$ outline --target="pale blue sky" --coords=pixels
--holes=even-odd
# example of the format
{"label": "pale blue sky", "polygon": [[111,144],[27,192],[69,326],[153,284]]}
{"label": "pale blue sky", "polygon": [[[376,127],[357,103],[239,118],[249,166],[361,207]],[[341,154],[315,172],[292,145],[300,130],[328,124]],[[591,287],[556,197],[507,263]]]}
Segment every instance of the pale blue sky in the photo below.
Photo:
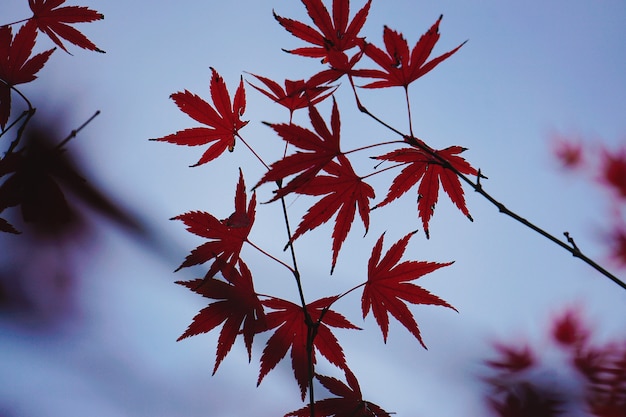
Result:
{"label": "pale blue sky", "polygon": [[[184,88],[208,99],[209,66],[217,68],[232,92],[243,70],[281,80],[307,77],[323,68],[314,60],[286,55],[279,49],[304,45],[277,25],[271,12],[309,22],[303,6],[294,0],[78,2],[102,12],[106,20],[79,27],[106,55],[72,49],[74,56],[56,51],[36,82],[24,88],[26,94],[44,91],[49,103],[34,103],[42,107],[65,107],[69,126],[78,126],[97,109],[103,112],[72,144],[83,151],[91,172],[109,190],[149,217],[178,258],[157,260],[113,231],[105,231],[92,262],[84,265],[82,319],[64,334],[44,337],[3,323],[0,332],[4,358],[0,367],[0,402],[19,416],[191,416],[278,415],[302,406],[288,360],[255,388],[263,336],[255,347],[251,366],[241,345],[235,347],[212,378],[216,332],[174,343],[204,302],[172,282],[193,277],[191,273],[172,273],[189,250],[201,242],[168,218],[190,210],[205,210],[225,218],[231,212],[238,167],[243,166],[247,184],[252,185],[263,172],[242,145],[212,164],[191,169],[203,150],[147,141],[195,125],[167,97]],[[483,186],[512,209],[558,236],[569,230],[583,250],[604,262],[598,236],[606,211],[602,193],[562,174],[549,154],[551,133],[557,131],[615,145],[626,141],[626,55],[624,51],[626,6],[622,1],[529,1],[518,3],[496,1],[374,1],[364,31],[368,40],[381,45],[383,23],[403,33],[412,46],[442,12],[441,37],[434,54],[440,54],[469,39],[460,51],[410,88],[416,135],[437,148],[460,144],[470,149],[463,155],[490,178]],[[573,302],[581,302],[606,333],[625,334],[626,293],[561,249],[505,217],[473,192],[466,191],[467,205],[475,221],[470,224],[442,194],[432,222],[429,242],[421,232],[413,238],[406,255],[420,260],[457,262],[422,279],[422,285],[454,305],[460,312],[425,306],[412,308],[429,350],[424,352],[403,327],[393,324],[386,347],[371,316],[362,323],[357,296],[335,306],[365,332],[336,332],[366,397],[399,416],[481,415],[482,397],[474,386],[477,361],[485,358],[490,337],[513,338],[523,332],[539,338],[550,315]],[[323,227],[302,238],[297,247],[309,300],[339,292],[363,280],[371,247],[385,229],[387,245],[421,225],[416,216],[415,199],[409,193],[394,206],[373,212],[370,233],[362,240],[362,227],[357,221],[340,254],[335,274],[329,279],[331,228]],[[283,147],[261,121],[286,122],[288,113],[248,87],[248,125],[241,134],[270,159]],[[346,149],[394,137],[356,110],[346,81],[337,94]],[[259,277],[257,291],[296,300],[291,278],[249,249],[242,254]],[[383,119],[405,131],[407,126],[402,89],[362,92],[364,104]],[[275,230],[282,230],[277,206],[261,206],[251,238],[278,254],[284,242],[275,240]],[[27,0],[3,0],[0,12],[2,22],[29,16]],[[303,197],[291,203],[294,218],[307,207]],[[381,176],[376,201],[383,199],[390,177]],[[259,200],[267,200],[271,188],[260,188]],[[319,108],[326,120],[331,110],[327,102]],[[303,113],[295,121],[307,123]],[[356,1],[352,13],[364,3]]]}

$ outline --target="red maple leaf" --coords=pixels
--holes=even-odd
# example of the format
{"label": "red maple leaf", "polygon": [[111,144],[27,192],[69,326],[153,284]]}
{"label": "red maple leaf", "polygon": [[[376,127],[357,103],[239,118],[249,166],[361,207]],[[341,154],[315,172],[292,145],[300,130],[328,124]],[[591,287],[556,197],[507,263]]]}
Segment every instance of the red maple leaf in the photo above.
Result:
{"label": "red maple leaf", "polygon": [[308,387],[309,363],[307,352],[307,343],[310,331],[314,331],[312,362],[316,363],[315,351],[317,350],[331,363],[342,369],[346,369],[347,367],[343,350],[336,338],[330,330],[329,326],[347,329],[360,329],[351,323],[341,314],[329,309],[330,304],[335,301],[337,297],[326,297],[307,304],[306,308],[314,327],[309,327],[302,306],[284,300],[273,298],[262,302],[265,306],[275,310],[266,314],[267,330],[276,329],[275,333],[270,337],[262,354],[260,371],[257,386],[262,380],[285,356],[287,352],[291,347],[292,368],[300,388],[303,401]]}
{"label": "red maple leaf", "polygon": [[326,61],[330,60],[333,65],[329,51],[342,52],[357,47],[362,47],[365,38],[357,37],[366,20],[372,0],[370,0],[356,13],[352,21],[348,23],[350,11],[349,6],[349,0],[333,0],[332,10],[333,14],[332,18],[321,0],[301,0],[314,24],[318,27],[319,31],[305,24],[298,21],[282,17],[274,13],[274,17],[284,28],[295,36],[316,46],[298,48],[287,52],[303,56],[321,58]]}
{"label": "red maple leaf", "polygon": [[[375,207],[384,206],[405,193],[421,180],[418,190],[418,214],[422,220],[425,233],[429,237],[429,229],[428,225],[438,199],[439,183],[452,201],[462,213],[472,220],[465,203],[463,188],[457,175],[451,170],[445,167],[440,160],[420,149],[414,148],[402,148],[381,156],[376,157],[375,159],[399,162],[407,165],[393,181],[385,199]],[[458,155],[467,149],[457,146],[452,146],[445,149],[433,151],[440,157],[460,172],[467,175],[478,175],[477,171],[466,161]]]}
{"label": "red maple leaf", "polygon": [[209,299],[216,300],[203,309],[194,317],[192,322],[187,329],[176,341],[192,336],[209,332],[223,323],[217,345],[216,360],[213,372],[214,375],[220,364],[232,347],[238,334],[242,333],[250,361],[254,335],[264,330],[265,317],[262,304],[254,290],[252,276],[247,266],[240,260],[238,264],[240,272],[233,268],[228,269],[227,282],[213,278],[205,279],[197,279],[184,282],[180,281],[176,282]]}
{"label": "red maple leaf", "polygon": [[374,247],[368,263],[368,278],[362,296],[362,310],[364,319],[371,309],[376,320],[382,332],[385,343],[388,335],[389,319],[389,312],[416,337],[425,348],[416,321],[405,303],[439,305],[455,309],[448,303],[424,289],[410,282],[438,269],[453,263],[439,263],[419,261],[411,261],[399,262],[413,233],[409,233],[393,245],[381,260],[384,233],[378,240]]}
{"label": "red maple leaf", "polygon": [[[321,375],[315,375],[319,382],[329,391],[337,397],[315,401],[315,417],[390,417],[390,414],[377,405],[368,401],[363,400],[361,391],[357,379],[351,371],[346,368],[345,372],[348,385],[335,378]],[[309,417],[311,413],[308,406],[286,414],[285,417]]]}
{"label": "red maple leaf", "polygon": [[310,152],[302,152],[298,151],[272,164],[268,170],[255,187],[270,181],[278,182],[289,176],[297,174],[288,184],[276,191],[271,201],[275,201],[291,192],[297,191],[301,187],[315,177],[332,159],[341,154],[340,147],[340,117],[336,102],[333,99],[333,106],[331,116],[331,132],[314,106],[309,106],[309,116],[315,132],[294,124],[274,124],[270,125],[281,138],[291,145]]}
{"label": "red maple leaf", "polygon": [[339,251],[351,228],[357,208],[367,233],[369,225],[369,199],[374,198],[374,189],[355,173],[348,159],[344,155],[339,155],[340,164],[332,161],[324,167],[324,171],[331,175],[319,175],[297,190],[297,194],[314,195],[321,195],[325,196],[312,206],[303,217],[291,240],[293,241],[306,232],[315,228],[326,222],[337,212],[333,236],[332,252],[333,250],[331,273],[334,269]]}
{"label": "red maple leaf", "polygon": [[66,1],[64,0],[29,0],[29,5],[33,14],[32,21],[36,22],[38,28],[50,38],[54,43],[67,52],[67,50],[59,38],[62,38],[75,45],[82,48],[99,52],[104,52],[80,32],[67,24],[90,22],[103,19],[105,16],[97,12],[86,7],[72,6],[58,7]]}
{"label": "red maple leaf", "polygon": [[210,260],[214,260],[205,278],[210,278],[226,266],[235,267],[239,258],[242,247],[246,241],[255,219],[256,196],[254,192],[246,208],[247,196],[245,190],[245,185],[243,175],[240,169],[240,175],[236,190],[235,201],[235,211],[226,220],[220,220],[207,212],[193,211],[174,217],[173,220],[180,220],[184,222],[189,232],[211,240],[201,245],[192,251],[178,268],[177,271],[185,267],[202,264]]}
{"label": "red maple leaf", "polygon": [[457,51],[465,43],[461,44],[454,49],[438,57],[426,62],[440,36],[438,29],[442,16],[440,16],[433,26],[421,37],[410,53],[407,42],[401,34],[384,26],[383,38],[387,52],[386,53],[374,45],[369,43],[365,47],[365,54],[377,63],[385,71],[377,70],[360,70],[356,72],[358,76],[370,78],[378,78],[382,80],[362,86],[366,88],[381,88],[395,86],[401,86],[407,89],[409,84],[426,74]]}
{"label": "red maple leaf", "polygon": [[245,91],[242,76],[232,104],[223,78],[211,67],[212,75],[210,86],[211,95],[215,108],[198,96],[187,91],[175,93],[170,96],[181,110],[193,119],[210,127],[199,127],[182,130],[170,135],[152,140],[170,142],[178,145],[195,146],[203,145],[214,142],[204,153],[199,161],[192,166],[197,166],[208,162],[218,157],[227,149],[232,152],[235,145],[235,139],[240,129],[247,125],[248,121],[242,121],[240,118],[245,111],[246,104]]}
{"label": "red maple leaf", "polygon": [[11,26],[0,26],[0,127],[4,129],[10,116],[11,106],[11,87],[20,84],[26,83],[32,81],[37,78],[35,74],[40,71],[54,50],[52,49],[46,51],[35,55],[31,57],[32,50],[34,46],[37,33],[35,24],[29,21],[22,26],[13,39]]}
{"label": "red maple leaf", "polygon": [[310,105],[315,105],[332,95],[337,87],[314,85],[303,80],[285,80],[285,88],[281,87],[278,83],[268,78],[259,75],[251,74],[264,84],[269,90],[269,91],[250,83],[251,86],[262,93],[275,102],[289,109],[291,115],[295,110],[306,108]]}

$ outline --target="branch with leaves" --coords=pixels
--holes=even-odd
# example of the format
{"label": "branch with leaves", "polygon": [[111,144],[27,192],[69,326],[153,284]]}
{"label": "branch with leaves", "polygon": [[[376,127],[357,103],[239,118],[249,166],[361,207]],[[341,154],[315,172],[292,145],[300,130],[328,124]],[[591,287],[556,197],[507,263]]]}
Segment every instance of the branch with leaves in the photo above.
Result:
{"label": "branch with leaves", "polygon": [[[465,42],[434,58],[429,58],[439,38],[440,16],[411,49],[402,34],[384,26],[382,49],[359,35],[369,15],[371,0],[366,1],[350,20],[350,1],[333,0],[331,12],[320,0],[301,0],[314,26],[273,13],[279,25],[308,45],[285,52],[322,61],[326,68],[306,80],[285,80],[282,84],[264,76],[253,74],[247,84],[289,111],[288,122],[267,124],[284,143],[283,157],[269,164],[240,132],[250,123],[243,119],[246,108],[245,82],[241,75],[232,100],[223,77],[211,67],[210,93],[212,104],[186,90],[170,96],[178,108],[202,126],[189,128],[152,140],[186,146],[208,146],[194,167],[205,164],[239,148],[235,145],[240,140],[266,170],[254,185],[249,201],[241,167],[235,192],[234,213],[222,220],[208,212],[192,211],[173,218],[183,221],[189,232],[208,240],[192,251],[178,269],[208,263],[206,276],[180,284],[209,299],[209,305],[198,313],[180,339],[214,330],[221,325],[216,354],[214,373],[235,342],[238,334],[242,334],[250,360],[254,337],[259,333],[271,332],[260,359],[258,383],[290,353],[293,372],[303,400],[308,396],[308,405],[286,416],[389,416],[382,408],[362,398],[358,382],[331,327],[354,330],[359,328],[334,309],[337,302],[359,291],[363,319],[371,310],[386,342],[389,329],[389,315],[395,318],[425,347],[423,339],[410,307],[414,305],[437,305],[455,309],[451,305],[415,283],[417,279],[452,264],[401,259],[415,231],[409,230],[383,253],[384,233],[380,235],[371,252],[363,281],[347,291],[307,302],[302,283],[307,276],[297,266],[295,243],[309,232],[334,219],[331,241],[330,275],[334,273],[344,243],[358,214],[366,233],[370,229],[370,213],[392,203],[417,186],[417,212],[427,239],[431,232],[429,225],[442,189],[463,215],[472,220],[465,200],[463,182],[496,206],[500,211],[562,247],[598,270],[624,288],[624,283],[584,255],[569,235],[562,241],[510,210],[484,190],[482,182],[486,177],[460,155],[468,149],[459,145],[436,150],[414,134],[408,86],[427,74],[462,48]],[[348,152],[342,148],[341,114],[335,94],[339,87],[334,83],[345,77],[349,81],[358,109],[374,121],[398,135],[398,141],[373,142]],[[249,240],[255,217],[257,188],[274,186],[269,203],[281,202],[290,259],[283,259]],[[244,245],[258,250],[293,276],[296,292],[293,301],[254,292],[255,268],[249,268],[240,255]],[[403,133],[366,109],[357,92],[358,88],[372,89],[402,87],[405,92],[409,134]],[[394,146],[393,150],[369,158],[392,165],[364,174],[357,173],[355,161],[366,152],[383,145]],[[297,227],[292,231],[286,199],[301,196],[319,197],[301,217]],[[375,189],[368,180],[374,176],[398,170],[384,199],[374,205]],[[337,367],[347,382],[320,374],[316,370],[318,353]],[[311,128],[293,123],[293,113],[307,110]],[[313,393],[315,380],[336,397],[320,399]],[[332,96],[332,106],[328,122],[319,111],[318,105]],[[359,88],[354,79],[371,80]]]}

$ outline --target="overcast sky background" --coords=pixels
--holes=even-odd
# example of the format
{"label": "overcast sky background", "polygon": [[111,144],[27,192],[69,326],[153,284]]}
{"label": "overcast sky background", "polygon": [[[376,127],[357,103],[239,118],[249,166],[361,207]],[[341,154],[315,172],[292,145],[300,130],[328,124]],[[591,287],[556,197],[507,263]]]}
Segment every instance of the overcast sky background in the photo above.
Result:
{"label": "overcast sky background", "polygon": [[[191,416],[280,415],[302,406],[289,361],[284,361],[256,388],[259,359],[267,334],[257,338],[250,366],[240,340],[212,378],[217,332],[175,343],[204,300],[172,282],[195,277],[194,271],[172,273],[190,250],[202,242],[177,223],[166,219],[190,210],[206,210],[223,219],[232,212],[237,172],[241,166],[249,186],[264,173],[242,144],[213,163],[190,169],[204,150],[147,141],[197,124],[177,109],[168,95],[186,89],[208,100],[211,65],[224,77],[232,95],[243,70],[278,80],[305,78],[323,69],[317,60],[291,56],[280,51],[305,45],[276,24],[271,11],[309,23],[303,4],[296,1],[191,1],[69,2],[99,10],[106,20],[77,26],[107,54],[97,54],[69,47],[74,57],[57,50],[35,82],[23,88],[39,108],[62,113],[69,130],[81,124],[97,110],[103,111],[70,145],[80,151],[91,177],[152,224],[171,257],[148,250],[105,226],[81,267],[82,277],[76,314],[64,327],[44,332],[4,319],[0,322],[0,415],[5,416]],[[374,1],[363,33],[368,40],[382,46],[383,24],[402,32],[411,45],[443,14],[436,56],[470,40],[460,51],[410,87],[414,133],[436,149],[458,144],[470,149],[463,155],[489,177],[483,187],[510,208],[558,236],[568,230],[586,253],[602,262],[608,261],[600,241],[607,210],[604,191],[562,173],[550,152],[550,138],[556,131],[615,148],[626,140],[626,52],[626,4],[620,0],[592,1],[425,1]],[[359,296],[347,297],[335,306],[364,332],[336,331],[366,398],[401,416],[485,415],[478,383],[479,361],[489,356],[491,339],[516,340],[526,335],[541,341],[550,317],[573,302],[581,305],[606,337],[621,337],[626,329],[626,293],[568,253],[502,215],[485,200],[466,189],[467,205],[475,221],[471,224],[442,193],[431,223],[431,239],[427,241],[421,231],[412,240],[404,258],[456,263],[423,278],[420,284],[458,308],[459,314],[441,307],[412,307],[429,350],[425,352],[405,329],[393,322],[386,346],[372,317],[361,320]],[[382,232],[386,230],[386,248],[409,231],[420,228],[413,190],[394,205],[373,212],[371,229],[366,237],[358,220],[342,249],[334,275],[330,277],[330,226],[322,227],[301,238],[296,247],[309,301],[341,292],[364,280],[371,248]],[[261,121],[287,122],[289,113],[251,88],[247,88],[249,125],[240,133],[271,163],[283,145]],[[397,138],[356,110],[349,86],[344,81],[336,95],[342,119],[343,150]],[[293,279],[250,248],[241,254],[254,273],[257,291],[297,301]],[[402,130],[407,130],[403,90],[399,88],[361,92],[363,103],[379,117]],[[260,206],[250,239],[278,255],[284,243],[279,205]],[[3,23],[30,16],[27,0],[3,0],[0,17]],[[293,223],[313,200],[289,200]],[[392,177],[382,175],[373,182],[380,202]],[[269,199],[271,187],[259,188],[259,201]],[[326,121],[330,116],[330,101],[319,107]],[[295,121],[308,127],[306,113],[298,113]],[[357,168],[363,175],[372,164],[365,159]],[[319,371],[336,372],[322,360]],[[51,43],[41,37],[38,48],[49,48]],[[359,0],[352,5],[352,14],[364,4]]]}

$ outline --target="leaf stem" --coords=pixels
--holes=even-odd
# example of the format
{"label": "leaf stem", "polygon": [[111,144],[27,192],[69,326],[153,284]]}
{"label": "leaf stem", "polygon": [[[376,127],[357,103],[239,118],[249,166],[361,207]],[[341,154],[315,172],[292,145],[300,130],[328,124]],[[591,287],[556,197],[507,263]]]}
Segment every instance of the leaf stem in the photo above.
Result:
{"label": "leaf stem", "polygon": [[380,146],[395,144],[400,144],[404,143],[404,141],[400,141],[396,140],[397,141],[390,141],[377,143],[353,149],[342,153],[344,155],[345,155],[374,148]]}
{"label": "leaf stem", "polygon": [[268,171],[270,168],[252,147],[246,142],[244,138],[237,133],[237,135],[236,135],[242,142],[260,162]]}
{"label": "leaf stem", "polygon": [[7,27],[11,26],[31,20],[31,18],[26,18],[24,19],[23,19],[9,23],[0,25],[0,27]]}
{"label": "leaf stem", "polygon": [[[307,340],[306,344],[308,368],[309,402],[309,409],[311,417],[315,415],[315,406],[314,387],[315,365],[313,361],[313,355],[314,341],[319,323],[314,323],[307,308],[300,274],[298,268],[295,250],[293,244],[292,235],[287,208],[284,196],[280,198],[285,223],[291,256],[293,264],[293,274],[296,282],[301,304],[305,318],[305,322],[307,326]],[[277,186],[280,191],[282,185],[282,181],[277,181]]]}
{"label": "leaf stem", "polygon": [[246,242],[252,246],[254,248],[271,259],[288,269],[290,272],[295,273],[294,269],[289,265],[272,255],[267,252],[249,240],[247,238],[245,242]]}
{"label": "leaf stem", "polygon": [[408,113],[409,127],[410,134],[413,138],[412,120],[410,102],[410,100],[408,92],[408,85],[404,86],[406,102],[407,104],[407,111]]}

